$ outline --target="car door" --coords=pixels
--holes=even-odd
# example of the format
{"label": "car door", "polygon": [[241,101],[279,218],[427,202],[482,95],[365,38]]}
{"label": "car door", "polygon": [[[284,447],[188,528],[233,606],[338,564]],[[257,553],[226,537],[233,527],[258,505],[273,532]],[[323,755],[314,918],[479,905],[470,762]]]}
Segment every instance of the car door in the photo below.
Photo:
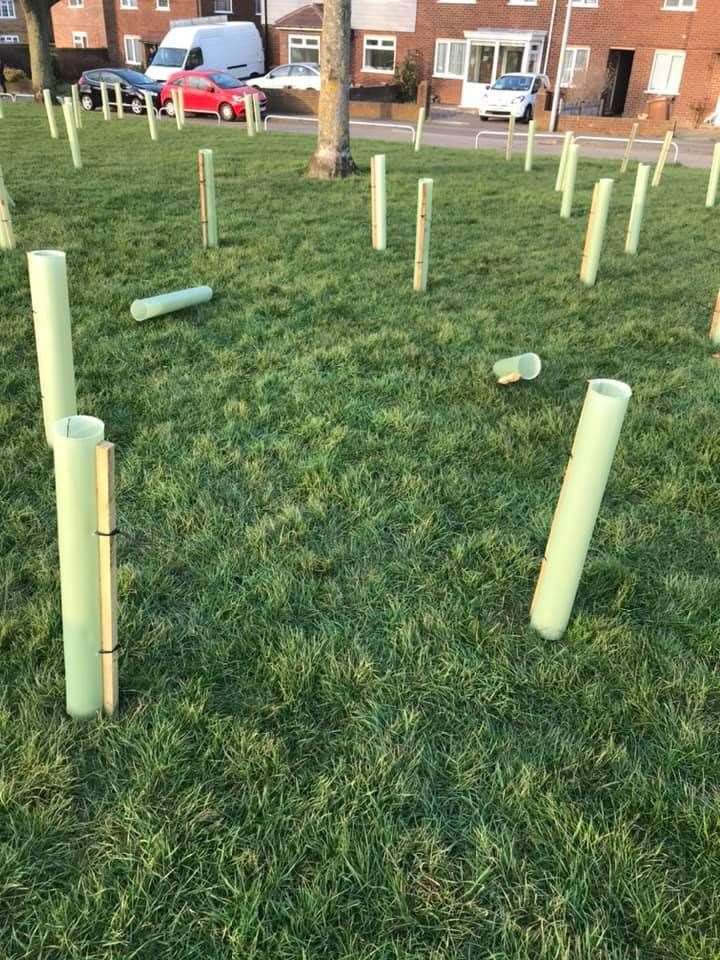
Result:
{"label": "car door", "polygon": [[290,66],[286,65],[274,69],[264,78],[262,86],[272,89],[281,89],[290,85]]}
{"label": "car door", "polygon": [[217,113],[216,99],[213,93],[211,92],[212,86],[208,80],[202,76],[186,76],[185,99],[185,108],[187,111],[203,113]]}
{"label": "car door", "polygon": [[313,87],[313,82],[315,76],[311,70],[305,66],[296,64],[290,67],[290,75],[293,88],[304,89],[308,89]]}

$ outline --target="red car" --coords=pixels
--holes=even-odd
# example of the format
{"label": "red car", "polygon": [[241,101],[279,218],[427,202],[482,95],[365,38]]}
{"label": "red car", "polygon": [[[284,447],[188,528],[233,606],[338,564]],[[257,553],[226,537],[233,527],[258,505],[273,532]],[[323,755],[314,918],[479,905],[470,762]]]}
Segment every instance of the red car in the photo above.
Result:
{"label": "red car", "polygon": [[182,70],[171,76],[160,91],[160,102],[169,116],[175,116],[171,95],[171,87],[182,87],[186,112],[219,115],[224,122],[245,118],[244,95],[259,95],[262,116],[267,112],[267,98],[265,94],[252,87],[225,71],[209,69],[201,70]]}

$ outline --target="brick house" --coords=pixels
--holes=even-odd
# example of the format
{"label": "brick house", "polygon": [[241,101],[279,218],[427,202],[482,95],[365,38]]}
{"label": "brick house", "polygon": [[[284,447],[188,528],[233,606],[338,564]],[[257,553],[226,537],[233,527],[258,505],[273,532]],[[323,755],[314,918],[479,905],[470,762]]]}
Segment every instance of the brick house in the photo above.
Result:
{"label": "brick house", "polygon": [[[688,127],[715,112],[720,96],[720,0],[394,0],[354,0],[352,12],[352,59],[354,84],[391,83],[395,67],[410,53],[419,59],[424,76],[431,80],[433,93],[441,102],[475,108],[485,86],[506,71],[542,70],[555,80],[567,3],[572,2],[571,30],[561,79],[566,99],[602,100],[604,114],[634,116],[647,112],[650,101],[667,97],[671,118]],[[319,58],[322,3],[303,4],[295,0],[266,0],[271,64]]]}
{"label": "brick house", "polygon": [[111,62],[141,69],[145,68],[157,45],[168,31],[172,21],[219,15],[229,20],[252,20],[260,27],[261,0],[61,0],[52,7],[52,18],[56,46],[63,47],[107,48]]}
{"label": "brick house", "polygon": [[28,41],[23,13],[19,4],[19,0],[0,0],[0,44],[24,44]]}

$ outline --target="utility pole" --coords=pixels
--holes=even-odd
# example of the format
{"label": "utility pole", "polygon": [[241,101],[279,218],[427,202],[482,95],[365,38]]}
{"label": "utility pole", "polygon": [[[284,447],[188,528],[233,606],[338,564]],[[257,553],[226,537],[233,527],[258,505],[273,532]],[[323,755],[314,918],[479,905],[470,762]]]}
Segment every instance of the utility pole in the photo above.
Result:
{"label": "utility pole", "polygon": [[559,106],[561,82],[569,36],[571,21],[573,0],[567,0],[566,14],[560,49],[559,58],[556,74],[555,82],[549,127],[549,131],[554,132],[556,128]]}

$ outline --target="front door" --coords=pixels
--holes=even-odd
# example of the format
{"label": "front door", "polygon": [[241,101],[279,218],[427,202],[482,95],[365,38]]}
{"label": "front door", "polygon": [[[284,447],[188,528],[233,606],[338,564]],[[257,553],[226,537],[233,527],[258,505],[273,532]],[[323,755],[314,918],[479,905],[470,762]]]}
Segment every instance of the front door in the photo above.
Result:
{"label": "front door", "polygon": [[463,86],[461,106],[466,107],[477,108],[480,104],[483,93],[493,81],[495,74],[496,45],[479,42],[470,42],[469,48],[468,67],[466,78]]}
{"label": "front door", "polygon": [[634,51],[630,50],[611,49],[609,53],[605,88],[603,92],[603,114],[611,116],[622,116],[625,107],[634,57]]}

